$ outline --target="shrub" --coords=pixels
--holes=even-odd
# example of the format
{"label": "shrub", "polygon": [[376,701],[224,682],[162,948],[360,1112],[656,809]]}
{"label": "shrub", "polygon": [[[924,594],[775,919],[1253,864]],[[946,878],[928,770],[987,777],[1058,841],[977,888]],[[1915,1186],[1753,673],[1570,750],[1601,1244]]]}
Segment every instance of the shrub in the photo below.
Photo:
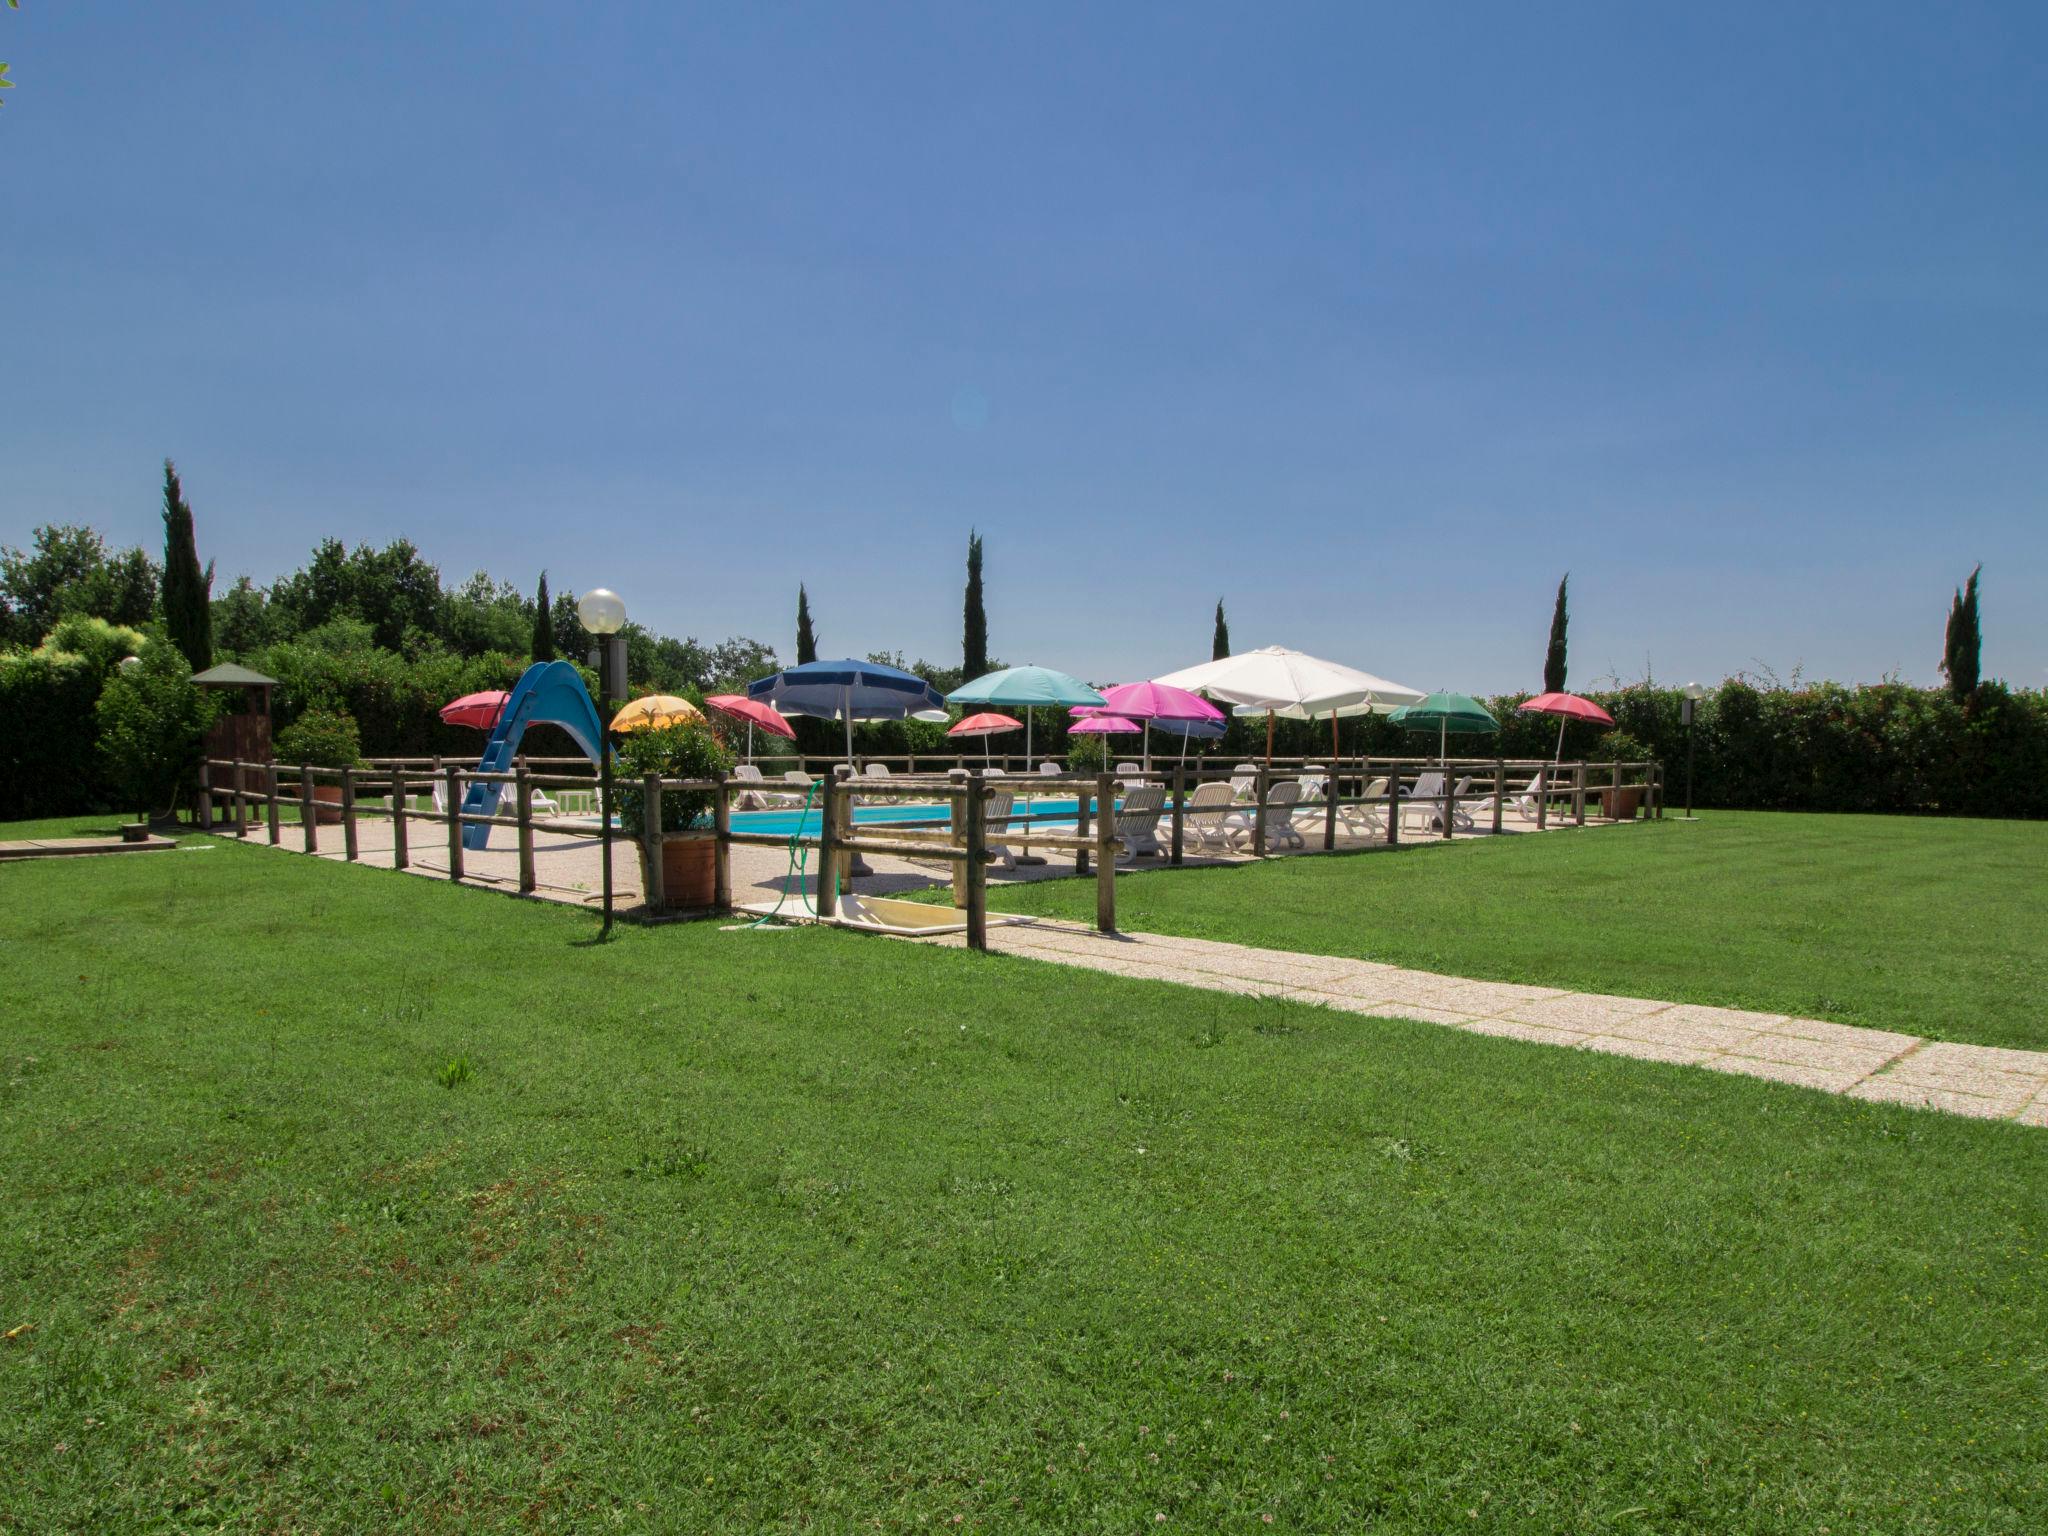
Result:
{"label": "shrub", "polygon": [[[645,794],[638,781],[650,773],[666,779],[716,779],[728,772],[737,760],[715,733],[703,723],[687,722],[660,729],[627,734],[618,748],[615,772],[619,779],[614,791],[623,831],[637,837],[645,831]],[[662,832],[689,830],[708,816],[715,799],[709,791],[665,790],[661,797]]]}
{"label": "shrub", "polygon": [[278,733],[276,747],[277,757],[285,763],[337,769],[356,766],[361,760],[360,736],[356,721],[345,711],[312,708],[303,713],[294,723]]}
{"label": "shrub", "polygon": [[178,793],[195,774],[209,729],[223,701],[192,684],[190,666],[175,646],[155,639],[145,645],[134,668],[117,668],[100,693],[95,711],[99,731],[98,750],[106,776],[127,805],[168,813],[176,807]]}

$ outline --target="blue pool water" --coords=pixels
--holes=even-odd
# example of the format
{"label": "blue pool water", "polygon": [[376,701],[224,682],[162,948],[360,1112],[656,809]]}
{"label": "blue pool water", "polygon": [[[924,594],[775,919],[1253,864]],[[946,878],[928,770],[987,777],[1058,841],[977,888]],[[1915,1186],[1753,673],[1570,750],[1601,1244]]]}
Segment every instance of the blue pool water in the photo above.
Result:
{"label": "blue pool water", "polygon": [[[819,808],[814,806],[807,811],[797,808],[732,813],[731,824],[734,831],[788,836],[801,830],[803,835],[815,837],[820,827]],[[924,822],[945,825],[949,812],[944,804],[908,804],[900,802],[888,802],[853,806],[855,826],[885,826],[890,824]],[[1079,802],[1075,798],[1032,798],[1029,819],[1033,825],[1072,825]],[[1025,803],[1020,796],[1013,807],[1010,826],[1019,827],[1025,823]]]}

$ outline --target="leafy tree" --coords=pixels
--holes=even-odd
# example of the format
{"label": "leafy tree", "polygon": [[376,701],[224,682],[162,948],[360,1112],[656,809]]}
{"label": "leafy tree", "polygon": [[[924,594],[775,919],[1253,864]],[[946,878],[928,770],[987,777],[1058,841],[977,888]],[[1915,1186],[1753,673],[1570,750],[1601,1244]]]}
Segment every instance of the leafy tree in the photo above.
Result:
{"label": "leafy tree", "polygon": [[212,568],[200,569],[192,509],[184,498],[174,463],[168,457],[164,462],[163,518],[165,529],[165,550],[162,581],[162,602],[166,632],[196,672],[211,666],[213,646],[210,593],[213,576]]}
{"label": "leafy tree", "polygon": [[1230,648],[1230,638],[1223,600],[1219,597],[1216,604],[1212,642],[1212,660],[1221,660],[1232,654]]}
{"label": "leafy tree", "polygon": [[552,622],[547,576],[544,570],[540,575],[534,605],[532,640],[529,659],[537,663],[552,661],[557,655]]}
{"label": "leafy tree", "polygon": [[168,814],[175,806],[178,794],[197,769],[207,731],[223,703],[218,696],[192,685],[192,669],[176,644],[152,641],[143,648],[136,667],[117,667],[101,691],[96,708],[99,733],[98,748],[105,774],[131,807]]}
{"label": "leafy tree", "polygon": [[[449,615],[438,572],[409,540],[400,537],[379,551],[366,543],[349,552],[338,539],[323,539],[307,566],[274,584],[270,600],[282,612],[286,634],[319,627],[338,615],[351,614],[370,624],[377,644],[392,651],[402,649],[409,632],[446,640]],[[524,647],[524,618],[514,648]],[[514,602],[523,616],[523,598],[515,593]]]}
{"label": "leafy tree", "polygon": [[1969,700],[1978,688],[1981,676],[1981,632],[1978,607],[1980,564],[1972,572],[1965,586],[1955,594],[1946,626],[1942,667],[1952,697],[1959,703]]}
{"label": "leafy tree", "polygon": [[[0,89],[12,89],[14,84],[8,77],[8,64],[0,61]],[[19,9],[19,0],[6,0],[10,9]]]}
{"label": "leafy tree", "polygon": [[971,530],[967,558],[967,579],[964,608],[963,670],[967,678],[981,677],[989,671],[987,621],[984,604],[983,575],[983,545],[977,533]]}
{"label": "leafy tree", "polygon": [[588,648],[588,639],[582,630],[580,620],[577,615],[577,597],[572,591],[554,594],[550,618],[555,648],[558,656],[574,660],[584,655]]}
{"label": "leafy tree", "polygon": [[239,657],[249,655],[275,639],[267,592],[244,575],[239,577],[231,588],[212,602],[212,623],[217,650]]}
{"label": "leafy tree", "polygon": [[1568,572],[1560,581],[1556,594],[1543,672],[1545,692],[1561,692],[1565,690],[1567,674],[1567,657],[1566,653],[1568,620],[1567,600]]}
{"label": "leafy tree", "polygon": [[805,587],[800,582],[797,622],[796,653],[798,666],[818,660],[817,639],[813,625]]}
{"label": "leafy tree", "polygon": [[52,656],[73,656],[82,658],[94,673],[103,676],[109,673],[125,658],[140,655],[149,641],[144,632],[129,626],[112,624],[95,616],[72,614],[62,619],[53,627],[41,651]]}
{"label": "leafy tree", "polygon": [[31,552],[0,546],[0,644],[36,645],[65,615],[82,614],[137,627],[150,621],[157,598],[158,570],[145,552],[137,547],[111,555],[99,532],[77,525],[42,525],[33,531]]}

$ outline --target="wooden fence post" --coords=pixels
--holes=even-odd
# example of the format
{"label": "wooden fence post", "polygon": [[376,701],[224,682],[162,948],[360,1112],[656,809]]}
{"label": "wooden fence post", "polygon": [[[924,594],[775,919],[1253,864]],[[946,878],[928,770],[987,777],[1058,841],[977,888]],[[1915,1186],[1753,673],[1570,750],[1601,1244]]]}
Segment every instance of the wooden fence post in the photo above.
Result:
{"label": "wooden fence post", "polygon": [[1496,759],[1494,767],[1492,797],[1492,834],[1499,835],[1503,830],[1505,775],[1504,761]]}
{"label": "wooden fence post", "polygon": [[210,831],[212,827],[211,760],[202,758],[199,768],[199,783],[195,809],[195,818],[201,831]]}
{"label": "wooden fence post", "polygon": [[1623,775],[1622,764],[1618,758],[1612,763],[1612,795],[1609,807],[1609,820],[1620,820],[1621,794]]}
{"label": "wooden fence post", "polygon": [[389,800],[392,814],[394,869],[403,870],[409,867],[409,799],[402,766],[394,765],[390,772]]}
{"label": "wooden fence post", "polygon": [[458,767],[451,765],[442,770],[445,789],[445,795],[450,879],[459,882],[464,876],[463,824],[461,819],[463,792],[461,782],[462,774]]}
{"label": "wooden fence post", "polygon": [[1386,824],[1386,841],[1389,846],[1396,846],[1399,841],[1401,814],[1401,768],[1398,760],[1390,760],[1387,778],[1388,798]]}
{"label": "wooden fence post", "polygon": [[722,774],[714,795],[714,906],[720,910],[728,910],[732,905],[731,878],[731,811],[729,782]]}
{"label": "wooden fence post", "polygon": [[[1090,834],[1090,808],[1092,787],[1084,784],[1076,788],[1077,799],[1075,836],[1085,840]],[[1076,877],[1084,876],[1089,873],[1090,857],[1088,849],[1084,846],[1076,849]]]}
{"label": "wooden fence post", "polygon": [[1581,828],[1585,823],[1585,803],[1587,783],[1587,772],[1585,762],[1581,761],[1574,765],[1574,778],[1573,811],[1575,824]]}
{"label": "wooden fence post", "polygon": [[1651,760],[1649,771],[1652,788],[1651,799],[1655,809],[1655,819],[1660,820],[1664,819],[1664,790],[1662,778],[1662,760]]}
{"label": "wooden fence post", "polygon": [[313,853],[318,851],[317,826],[317,813],[315,808],[313,775],[310,766],[301,764],[300,769],[300,805],[302,820],[302,837],[303,851]]}
{"label": "wooden fence post", "polygon": [[356,816],[354,770],[352,766],[345,766],[340,771],[345,860],[353,862],[359,859],[359,843]]}
{"label": "wooden fence post", "polygon": [[531,894],[537,887],[532,812],[532,788],[529,771],[522,756],[517,763],[515,780],[519,889],[524,894]]}
{"label": "wooden fence post", "polygon": [[838,834],[837,801],[841,792],[838,779],[834,776],[824,780],[824,799],[821,807],[819,865],[815,908],[820,920],[829,920],[836,918],[838,889],[837,850]]}
{"label": "wooden fence post", "polygon": [[1323,845],[1324,851],[1334,851],[1335,846],[1338,802],[1340,793],[1341,759],[1332,757],[1324,792],[1325,798],[1324,832]]}
{"label": "wooden fence post", "polygon": [[266,812],[269,843],[274,846],[281,844],[281,815],[277,767],[274,760],[265,765],[266,773]]}
{"label": "wooden fence post", "polygon": [[1116,818],[1114,778],[1106,773],[1098,776],[1096,790],[1099,806],[1096,831],[1097,883],[1097,927],[1102,933],[1116,932],[1115,907],[1115,871],[1117,851],[1114,836]]}
{"label": "wooden fence post", "polygon": [[1185,765],[1177,764],[1173,773],[1171,827],[1171,864],[1177,867],[1183,865],[1184,839]]}
{"label": "wooden fence post", "polygon": [[1442,835],[1443,840],[1450,840],[1453,836],[1456,808],[1456,797],[1454,780],[1448,765],[1443,776],[1443,793],[1441,809]]}
{"label": "wooden fence post", "polygon": [[1554,765],[1547,765],[1539,770],[1536,781],[1540,790],[1536,797],[1537,801],[1537,828],[1544,831],[1547,827],[1548,805],[1551,793],[1555,786]]}
{"label": "wooden fence post", "polygon": [[[968,804],[966,790],[967,770],[955,767],[948,770],[949,842],[956,848],[964,851],[967,846]],[[950,860],[953,905],[957,910],[966,911],[969,902],[966,864],[963,857]]]}
{"label": "wooden fence post", "polygon": [[970,770],[967,776],[965,804],[965,856],[967,943],[969,948],[980,951],[987,950],[986,862],[987,854],[986,821],[987,806],[982,787],[982,773]]}
{"label": "wooden fence post", "polygon": [[251,797],[248,789],[247,770],[241,759],[235,759],[233,765],[234,781],[236,835],[245,841],[249,833],[250,823],[249,801]]}
{"label": "wooden fence post", "polygon": [[662,819],[663,791],[659,773],[644,774],[642,785],[643,809],[642,855],[645,873],[643,902],[650,911],[659,912],[668,909],[663,854],[664,835]]}

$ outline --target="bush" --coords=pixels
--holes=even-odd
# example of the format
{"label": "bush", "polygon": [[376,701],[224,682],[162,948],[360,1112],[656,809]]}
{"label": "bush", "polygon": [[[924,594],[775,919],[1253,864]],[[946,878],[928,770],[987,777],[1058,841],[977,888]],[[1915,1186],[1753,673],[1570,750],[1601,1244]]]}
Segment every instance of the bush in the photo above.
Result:
{"label": "bush", "polygon": [[[645,794],[639,782],[645,775],[656,774],[665,779],[717,779],[730,771],[736,759],[715,733],[703,723],[688,722],[657,730],[635,732],[626,736],[618,748],[615,772],[619,779],[614,791],[624,832],[640,837],[645,829]],[[715,801],[711,792],[666,790],[661,797],[662,832],[689,830],[705,821]]]}
{"label": "bush", "polygon": [[152,640],[143,647],[136,666],[117,668],[101,690],[95,710],[99,732],[98,749],[105,775],[127,806],[169,814],[175,807],[179,793],[194,776],[203,751],[206,735],[223,701],[192,684],[190,665],[176,647],[166,641]]}
{"label": "bush", "polygon": [[276,756],[284,763],[336,769],[357,766],[362,756],[357,722],[347,712],[312,708],[304,712],[292,725],[277,733]]}

